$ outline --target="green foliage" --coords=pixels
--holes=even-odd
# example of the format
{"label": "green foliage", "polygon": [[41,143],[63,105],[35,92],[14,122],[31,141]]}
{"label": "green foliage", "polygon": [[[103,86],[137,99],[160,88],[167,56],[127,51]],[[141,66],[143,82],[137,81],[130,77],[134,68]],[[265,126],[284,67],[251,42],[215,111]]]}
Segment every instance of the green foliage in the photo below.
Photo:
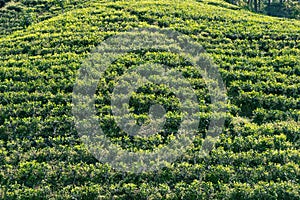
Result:
{"label": "green foliage", "polygon": [[93,1],[83,0],[85,1],[71,0],[0,0],[0,37],[5,36],[14,32],[14,31],[21,30],[27,27],[32,24],[40,22],[49,19],[58,15],[64,12],[77,8],[86,7],[86,3],[90,3]]}
{"label": "green foliage", "polygon": [[297,0],[227,0],[225,1],[239,6],[246,9],[260,13],[265,14],[272,16],[288,18],[300,19],[300,2]]}
{"label": "green foliage", "polygon": [[[284,20],[260,15],[238,9],[221,1],[126,1],[83,2],[75,1],[35,1],[20,1],[14,7],[5,5],[1,10],[1,22],[0,56],[0,199],[7,199],[265,199],[300,199],[300,181],[300,130],[299,118],[300,100],[300,62],[298,58],[300,51],[299,21]],[[130,100],[131,110],[139,123],[148,121],[147,113],[151,104],[162,103],[168,112],[165,132],[158,133],[149,138],[131,138],[111,123],[115,123],[111,114],[110,95],[118,77],[130,67],[149,62],[158,62],[179,70],[191,83],[199,100],[200,116],[201,122],[194,142],[177,161],[158,171],[139,174],[134,174],[115,171],[109,165],[98,162],[86,149],[76,132],[71,111],[72,91],[77,72],[83,61],[91,50],[107,37],[134,27],[150,27],[150,26],[167,28],[179,31],[193,38],[205,48],[218,66],[228,91],[228,104],[224,105],[229,112],[220,114],[226,116],[226,125],[213,150],[205,157],[199,155],[201,147],[211,115],[211,107],[205,84],[199,73],[184,60],[180,56],[166,52],[136,52],[125,56],[109,67],[104,78],[100,80],[96,98],[96,105],[101,125],[112,142],[132,151],[158,148],[172,140],[180,121],[180,105],[169,89],[161,85],[148,85],[139,89]],[[29,16],[28,22],[19,16],[25,14]]]}

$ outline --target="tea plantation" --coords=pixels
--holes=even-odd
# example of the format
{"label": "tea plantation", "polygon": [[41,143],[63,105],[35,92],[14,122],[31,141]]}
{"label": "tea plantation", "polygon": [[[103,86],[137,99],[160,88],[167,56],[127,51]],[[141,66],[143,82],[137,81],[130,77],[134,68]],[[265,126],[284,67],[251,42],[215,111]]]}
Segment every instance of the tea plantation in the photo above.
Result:
{"label": "tea plantation", "polygon": [[[17,1],[4,1],[0,10],[0,192],[0,199],[138,199],[300,199],[300,58],[300,21],[265,16],[249,12],[219,0],[190,0],[178,1],[130,0],[126,1],[110,0],[101,1],[87,0],[83,1],[73,0],[60,1],[44,0]],[[177,31],[194,39],[196,43],[202,45],[217,66],[227,89],[227,102],[223,106],[227,111],[218,114],[225,119],[225,125],[212,150],[208,155],[202,156],[200,152],[211,114],[212,107],[207,89],[200,73],[178,54],[153,50],[129,53],[109,66],[98,86],[95,101],[99,122],[104,132],[111,141],[130,151],[144,151],[159,148],[169,142],[178,129],[181,115],[179,102],[170,89],[161,85],[146,85],[131,96],[130,105],[137,121],[146,123],[148,119],[149,104],[161,103],[167,111],[165,130],[148,138],[130,137],[115,124],[110,105],[110,96],[118,78],[133,66],[148,63],[160,63],[181,71],[192,86],[198,99],[200,124],[195,139],[183,155],[179,155],[177,160],[154,172],[135,173],[118,171],[109,164],[100,162],[89,152],[79,136],[75,127],[72,111],[72,92],[80,67],[91,51],[107,38],[132,29],[149,27]]]}

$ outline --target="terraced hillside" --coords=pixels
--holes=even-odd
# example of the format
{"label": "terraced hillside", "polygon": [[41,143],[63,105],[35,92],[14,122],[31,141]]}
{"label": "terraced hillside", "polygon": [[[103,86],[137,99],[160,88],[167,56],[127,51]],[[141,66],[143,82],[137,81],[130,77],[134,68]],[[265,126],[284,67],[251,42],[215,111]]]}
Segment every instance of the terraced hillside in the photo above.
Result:
{"label": "terraced hillside", "polygon": [[87,7],[86,3],[90,4],[93,1],[89,1],[83,0],[84,1],[72,0],[0,0],[0,35],[5,36],[17,30],[21,30],[32,24],[46,20],[63,13],[73,9]]}
{"label": "terraced hillside", "polygon": [[[162,1],[140,0],[142,1],[117,1],[87,2],[84,6],[71,8],[63,13],[55,13],[41,22],[18,28],[20,22],[1,24],[0,53],[0,199],[7,199],[259,199],[300,199],[300,126],[299,122],[300,108],[300,21],[288,20],[259,15],[244,11],[221,1],[174,1],[170,0]],[[155,135],[148,140],[137,138],[130,138],[113,124],[109,98],[117,77],[132,66],[153,61],[171,66],[183,72],[195,89],[199,102],[201,123],[194,142],[183,156],[178,157],[177,161],[155,172],[145,172],[140,174],[120,172],[114,169],[109,165],[98,162],[82,143],[75,128],[72,112],[72,93],[78,69],[91,50],[108,37],[138,27],[152,27],[174,30],[187,35],[203,46],[218,66],[228,92],[227,108],[225,126],[212,151],[205,158],[199,154],[211,109],[208,95],[200,75],[177,55],[167,52],[132,52],[110,66],[97,90],[96,105],[105,134],[115,143],[129,150],[158,148],[172,138],[172,134],[177,132],[180,115],[176,110],[178,103],[167,88],[152,86],[143,87],[131,98],[131,106],[138,119],[147,120],[148,105],[154,102],[164,103],[170,115],[166,132]],[[32,8],[39,10],[39,5],[46,4],[42,1],[36,1]],[[19,20],[14,15],[0,19]]]}

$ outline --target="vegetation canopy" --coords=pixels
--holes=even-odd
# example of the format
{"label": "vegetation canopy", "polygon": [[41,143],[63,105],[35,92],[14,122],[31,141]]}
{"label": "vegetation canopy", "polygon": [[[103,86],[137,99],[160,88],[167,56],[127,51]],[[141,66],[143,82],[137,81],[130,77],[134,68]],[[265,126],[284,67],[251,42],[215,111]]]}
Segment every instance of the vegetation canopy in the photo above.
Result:
{"label": "vegetation canopy", "polygon": [[[187,0],[183,1],[167,0],[163,1],[143,0],[116,1],[112,0],[99,1],[55,0],[0,0],[0,185],[0,199],[196,199],[300,199],[300,126],[299,122],[300,108],[300,21],[267,16],[251,12],[220,0]],[[100,162],[89,152],[76,131],[72,109],[72,93],[78,71],[93,49],[108,38],[134,28],[152,28],[177,31],[191,38],[203,47],[217,66],[227,90],[227,102],[219,106],[227,110],[215,117],[225,118],[225,125],[212,150],[204,157],[200,153],[214,109],[204,80],[200,72],[178,54],[166,51],[151,50],[143,51],[133,51],[112,63],[105,72],[97,87],[95,98],[95,106],[100,125],[111,142],[126,150],[136,151],[150,151],[156,148],[160,148],[174,139],[180,123],[182,114],[180,102],[172,90],[162,84],[147,84],[135,91],[129,100],[129,109],[137,124],[148,124],[150,105],[159,104],[166,110],[164,130],[148,137],[131,137],[118,127],[112,115],[111,95],[119,77],[128,70],[142,64],[158,63],[180,71],[193,88],[198,101],[198,116],[200,120],[193,142],[175,162],[165,164],[165,167],[153,172],[144,172],[139,174],[115,170],[111,165]]]}

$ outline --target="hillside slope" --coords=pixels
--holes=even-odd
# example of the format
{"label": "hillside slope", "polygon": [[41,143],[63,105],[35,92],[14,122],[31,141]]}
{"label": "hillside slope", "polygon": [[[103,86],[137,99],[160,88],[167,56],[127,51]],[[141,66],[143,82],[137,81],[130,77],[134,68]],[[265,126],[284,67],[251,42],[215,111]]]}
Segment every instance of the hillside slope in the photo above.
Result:
{"label": "hillside slope", "polygon": [[[161,1],[142,0],[140,1],[107,1],[99,3],[90,3],[86,8],[78,8],[13,32],[0,39],[0,177],[0,195],[2,199],[173,199],[300,199],[300,126],[299,122],[300,108],[300,22],[263,16],[240,10],[221,1]],[[199,127],[199,134],[191,148],[174,163],[159,171],[139,174],[119,172],[113,169],[108,165],[99,163],[87,150],[81,141],[74,126],[74,119],[71,112],[72,92],[77,72],[89,52],[106,38],[135,27],[154,27],[176,30],[191,37],[205,48],[218,66],[228,91],[226,125],[212,152],[205,159],[199,155],[205,124]],[[184,63],[177,62],[176,55],[150,52],[145,54],[128,55],[113,66],[98,94],[98,105],[105,105],[106,99],[100,94],[111,90],[111,81],[119,72],[113,72],[139,63],[143,59],[174,65],[187,69]],[[103,128],[109,126],[111,113],[106,111],[107,107],[99,107],[99,111],[107,116],[102,123]],[[106,133],[116,142],[125,137],[116,129]],[[144,106],[149,94],[141,92],[140,96],[134,98]],[[198,99],[206,99],[205,89],[198,86]],[[197,86],[200,77],[192,77],[191,82]],[[209,110],[209,106],[204,102],[199,107]],[[161,143],[157,136],[153,141]],[[204,121],[210,118],[203,114]],[[132,144],[126,140],[124,146]],[[173,102],[174,98],[166,101]]]}
{"label": "hillside slope", "polygon": [[93,1],[89,0],[88,1],[84,0],[82,1],[74,0],[25,0],[27,1],[19,0],[0,0],[0,35],[4,36],[8,35],[17,30],[21,30],[31,25],[51,18],[68,11],[75,9],[88,7],[88,5]]}

